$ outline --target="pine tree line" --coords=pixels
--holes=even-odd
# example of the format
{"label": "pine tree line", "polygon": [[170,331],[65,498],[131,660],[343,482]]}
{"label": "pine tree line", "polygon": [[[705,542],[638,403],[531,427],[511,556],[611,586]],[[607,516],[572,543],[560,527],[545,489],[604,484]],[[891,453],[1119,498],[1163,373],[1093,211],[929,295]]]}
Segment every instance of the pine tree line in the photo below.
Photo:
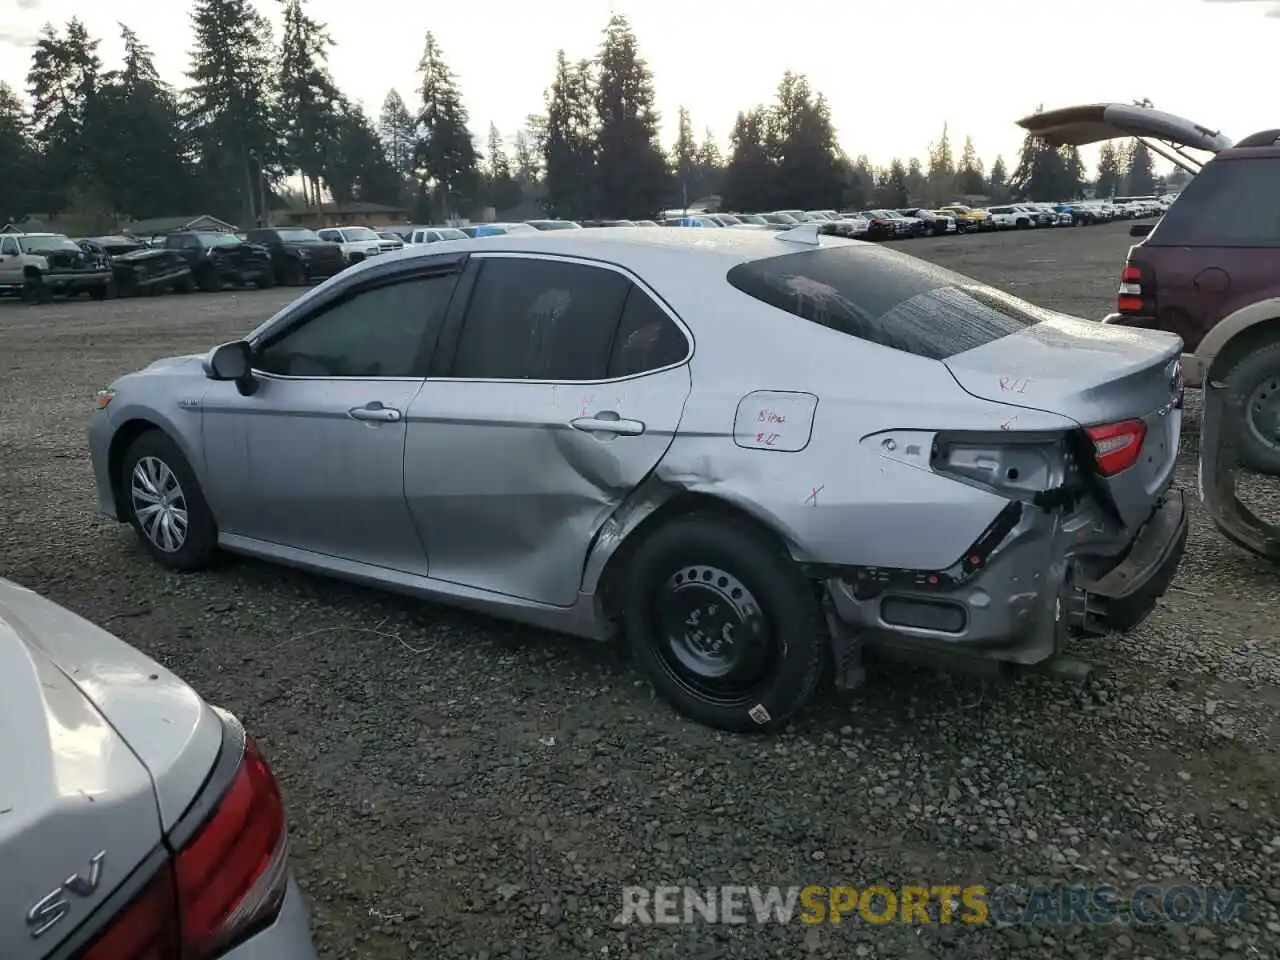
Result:
{"label": "pine tree line", "polygon": [[[334,40],[300,0],[284,0],[280,41],[250,0],[194,0],[192,17],[194,40],[184,89],[173,89],[158,76],[151,52],[128,27],[121,26],[125,54],[118,68],[107,70],[98,54],[99,41],[74,17],[61,29],[46,25],[34,47],[26,88],[29,105],[0,83],[0,223],[34,212],[55,215],[69,211],[132,219],[201,212],[248,224],[269,218],[271,208],[292,201],[311,206],[359,201],[409,208],[420,221],[532,207],[560,217],[641,217],[716,195],[731,209],[939,205],[963,196],[1049,200],[1080,196],[1088,177],[1078,153],[1027,137],[1012,175],[999,156],[987,171],[968,137],[956,159],[946,126],[923,162],[914,158],[875,168],[864,154],[851,158],[839,147],[826,100],[800,73],[784,73],[773,102],[738,113],[725,157],[708,127],[698,139],[688,110],[680,109],[674,148],[661,149],[653,79],[625,17],[613,15],[594,59],[573,60],[560,50],[543,108],[509,146],[491,123],[483,143],[475,136],[455,77],[435,36],[427,33],[413,97],[390,91],[376,120],[340,91],[326,65]],[[1103,148],[1097,173],[1097,193],[1151,194],[1157,186],[1149,151],[1138,145]]]}

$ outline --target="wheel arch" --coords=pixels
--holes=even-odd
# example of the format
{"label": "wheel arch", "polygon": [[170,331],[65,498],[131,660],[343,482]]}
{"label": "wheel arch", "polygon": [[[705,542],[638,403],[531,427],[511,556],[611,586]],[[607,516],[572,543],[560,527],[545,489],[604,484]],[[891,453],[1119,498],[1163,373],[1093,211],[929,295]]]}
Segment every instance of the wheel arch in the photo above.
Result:
{"label": "wheel arch", "polygon": [[745,525],[788,556],[792,555],[791,545],[781,530],[747,506],[717,495],[656,484],[639,492],[614,513],[602,528],[590,550],[584,570],[582,592],[595,595],[598,608],[606,622],[614,622],[619,615],[620,593],[632,558],[640,545],[658,529],[677,518],[694,515],[709,516]]}
{"label": "wheel arch", "polygon": [[114,502],[120,518],[128,517],[126,492],[122,484],[121,472],[126,453],[137,438],[148,432],[157,431],[168,437],[177,447],[192,469],[199,477],[201,470],[201,460],[195,456],[187,437],[171,423],[151,411],[132,411],[127,414],[110,438],[107,454],[109,476]]}
{"label": "wheel arch", "polygon": [[1229,315],[1212,328],[1197,347],[1195,354],[1207,370],[1206,378],[1216,380],[1221,378],[1245,355],[1265,342],[1280,338],[1280,298],[1270,298],[1246,306]]}

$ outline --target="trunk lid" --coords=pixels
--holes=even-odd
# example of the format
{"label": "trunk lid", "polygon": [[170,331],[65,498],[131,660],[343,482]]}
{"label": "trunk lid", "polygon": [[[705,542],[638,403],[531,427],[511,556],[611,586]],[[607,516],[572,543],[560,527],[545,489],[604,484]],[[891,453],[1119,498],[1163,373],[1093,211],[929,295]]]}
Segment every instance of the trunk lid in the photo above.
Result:
{"label": "trunk lid", "polygon": [[1229,148],[1233,142],[1218,131],[1173,114],[1134,104],[1118,103],[1098,103],[1040,112],[1019,120],[1018,125],[1055,146],[1082,146],[1113,139],[1134,137],[1155,139],[1178,146],[1215,153]]}
{"label": "trunk lid", "polygon": [[[1088,428],[1133,419],[1143,420],[1146,430],[1141,454],[1132,467],[1104,480],[1123,523],[1134,529],[1148,519],[1157,501],[1173,480],[1181,424],[1180,339],[1172,334],[1098,324],[1049,313],[1041,322],[1014,334],[943,360],[959,385],[970,395],[1018,408],[1040,410],[1065,416]],[[1008,429],[1017,430],[1016,413],[1008,423]]]}
{"label": "trunk lid", "polygon": [[[27,627],[0,607],[0,671],[4,691],[0,699],[0,770],[0,863],[4,864],[5,883],[0,884],[0,953],[14,960],[33,960],[44,956],[70,934],[162,839],[154,786],[144,765],[94,704],[48,656],[23,640]],[[59,885],[77,874],[86,884],[68,892]],[[65,908],[65,913],[36,938],[33,932]],[[45,908],[29,923],[29,913],[43,903]]]}

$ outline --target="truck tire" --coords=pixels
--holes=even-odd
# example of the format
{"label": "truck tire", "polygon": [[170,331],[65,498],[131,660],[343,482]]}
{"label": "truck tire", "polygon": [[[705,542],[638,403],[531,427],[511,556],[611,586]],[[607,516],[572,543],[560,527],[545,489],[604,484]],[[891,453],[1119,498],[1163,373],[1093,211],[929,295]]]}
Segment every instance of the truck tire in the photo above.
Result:
{"label": "truck tire", "polygon": [[22,293],[24,301],[30,304],[46,304],[52,301],[53,295],[52,289],[44,282],[42,277],[38,274],[28,274],[25,279]]}
{"label": "truck tire", "polygon": [[1239,457],[1242,466],[1267,475],[1280,475],[1280,340],[1272,340],[1247,353],[1230,369],[1225,378],[1230,408],[1240,412],[1243,422],[1239,424]]}

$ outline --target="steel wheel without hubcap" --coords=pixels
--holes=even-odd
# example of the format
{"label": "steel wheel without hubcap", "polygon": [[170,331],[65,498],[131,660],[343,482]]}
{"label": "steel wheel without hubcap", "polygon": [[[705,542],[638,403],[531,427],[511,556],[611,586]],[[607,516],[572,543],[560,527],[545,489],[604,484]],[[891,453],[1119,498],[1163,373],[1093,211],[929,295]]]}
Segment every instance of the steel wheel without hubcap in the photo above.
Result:
{"label": "steel wheel without hubcap", "polygon": [[1273,449],[1280,448],[1280,377],[1268,377],[1258,384],[1252,392],[1247,403],[1245,416],[1249,430],[1262,444]]}
{"label": "steel wheel without hubcap", "polygon": [[654,601],[654,621],[660,640],[658,653],[664,669],[677,683],[696,696],[721,705],[742,704],[768,680],[781,659],[783,649],[751,591],[730,573],[711,566],[692,565],[679,570],[658,588]]}
{"label": "steel wheel without hubcap", "polygon": [[140,527],[151,544],[163,553],[177,553],[185,543],[189,526],[188,504],[182,488],[173,470],[156,456],[146,456],[139,459],[134,467],[131,478],[131,504]]}

